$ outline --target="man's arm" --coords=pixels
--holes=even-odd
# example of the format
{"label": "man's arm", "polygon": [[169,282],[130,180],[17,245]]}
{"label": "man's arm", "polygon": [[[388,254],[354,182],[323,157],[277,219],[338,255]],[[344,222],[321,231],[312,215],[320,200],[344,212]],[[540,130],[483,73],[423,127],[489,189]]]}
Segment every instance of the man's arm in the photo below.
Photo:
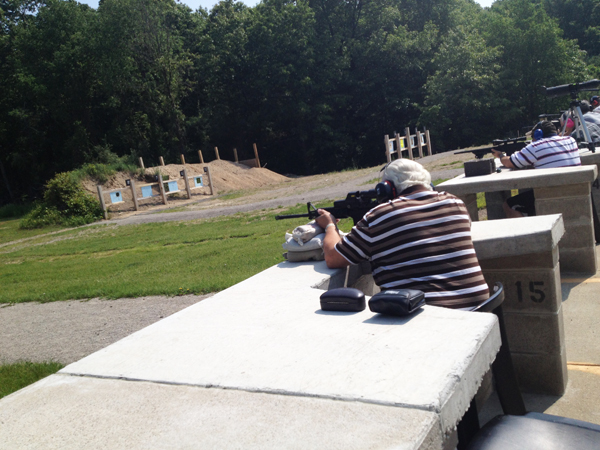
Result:
{"label": "man's arm", "polygon": [[323,241],[323,249],[326,263],[329,268],[343,268],[349,266],[350,264],[335,248],[335,246],[341,239],[338,232],[336,223],[338,222],[335,217],[330,213],[322,209],[318,209],[319,216],[315,220],[318,225],[325,229],[325,237]]}
{"label": "man's arm", "polygon": [[511,160],[509,156],[504,155],[502,152],[496,150],[492,150],[492,154],[496,157],[499,158],[502,164],[503,165],[508,168],[514,169],[515,167]]}

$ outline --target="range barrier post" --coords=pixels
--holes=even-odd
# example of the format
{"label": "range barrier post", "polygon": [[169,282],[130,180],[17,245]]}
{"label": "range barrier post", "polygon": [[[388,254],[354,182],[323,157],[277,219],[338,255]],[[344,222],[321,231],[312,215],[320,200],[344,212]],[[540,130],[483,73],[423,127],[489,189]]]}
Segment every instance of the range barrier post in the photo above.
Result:
{"label": "range barrier post", "polygon": [[419,154],[419,158],[423,158],[423,151],[421,137],[421,133],[419,132],[417,126],[415,129],[416,138]]}
{"label": "range barrier post", "polygon": [[158,172],[158,181],[160,193],[164,204],[167,205],[167,199],[163,181],[161,171],[160,173],[160,169]]}
{"label": "range barrier post", "polygon": [[204,172],[208,174],[207,175],[210,187],[210,195],[215,195],[216,193],[216,189],[214,189],[214,188],[210,171],[210,168],[207,166],[204,167]]}
{"label": "range barrier post", "polygon": [[261,167],[256,143],[254,143],[253,146],[256,162],[258,168],[260,168]]}
{"label": "range barrier post", "polygon": [[191,199],[191,190],[187,173],[187,171],[184,167],[183,171],[183,175],[185,183],[185,187],[188,195],[188,199]]}
{"label": "range barrier post", "polygon": [[134,205],[135,210],[138,211],[139,209],[138,200],[137,200],[135,184],[134,178],[127,181],[129,181],[130,187],[132,194]]}
{"label": "range barrier post", "polygon": [[106,206],[103,197],[102,187],[99,185],[97,185],[97,189],[100,202],[103,213],[104,219],[107,220],[108,218],[108,216]]}

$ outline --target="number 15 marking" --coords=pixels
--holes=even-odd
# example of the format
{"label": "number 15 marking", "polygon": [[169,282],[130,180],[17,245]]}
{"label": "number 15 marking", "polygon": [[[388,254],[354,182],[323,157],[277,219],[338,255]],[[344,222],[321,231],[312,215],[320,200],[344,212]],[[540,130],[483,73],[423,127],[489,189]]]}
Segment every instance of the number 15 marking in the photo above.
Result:
{"label": "number 15 marking", "polygon": [[[536,303],[540,303],[544,301],[546,296],[545,292],[535,287],[543,287],[545,282],[539,281],[530,281],[529,284],[529,291],[531,295],[529,296],[531,300]],[[523,295],[522,282],[518,280],[515,284],[517,289],[518,302],[523,302]]]}

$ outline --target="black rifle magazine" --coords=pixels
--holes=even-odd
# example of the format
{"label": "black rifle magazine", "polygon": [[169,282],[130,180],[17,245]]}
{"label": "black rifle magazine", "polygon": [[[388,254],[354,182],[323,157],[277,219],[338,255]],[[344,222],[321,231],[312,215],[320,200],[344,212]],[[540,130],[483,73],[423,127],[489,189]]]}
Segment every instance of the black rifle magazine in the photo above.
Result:
{"label": "black rifle magazine", "polygon": [[321,309],[327,311],[335,311],[356,312],[363,311],[366,307],[365,296],[363,292],[354,288],[336,288],[325,292],[320,297]]}
{"label": "black rifle magazine", "polygon": [[389,315],[402,316],[410,315],[425,304],[425,293],[419,290],[409,289],[391,289],[375,294],[369,301],[369,307],[372,312]]}

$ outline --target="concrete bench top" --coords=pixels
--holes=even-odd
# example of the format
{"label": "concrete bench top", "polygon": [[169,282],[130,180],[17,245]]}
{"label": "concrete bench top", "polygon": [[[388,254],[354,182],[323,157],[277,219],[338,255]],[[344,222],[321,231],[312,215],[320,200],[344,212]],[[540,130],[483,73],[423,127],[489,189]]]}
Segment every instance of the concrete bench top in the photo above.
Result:
{"label": "concrete bench top", "polygon": [[462,175],[439,184],[435,187],[437,191],[446,191],[456,195],[465,195],[480,192],[488,192],[503,191],[515,189],[535,188],[568,185],[592,182],[596,179],[598,170],[595,164],[575,167],[546,169],[516,170],[504,170],[500,173],[493,173],[489,175],[469,177]]}
{"label": "concrete bench top", "polygon": [[600,164],[600,149],[599,147],[595,153],[594,153],[586,149],[587,150],[580,150],[580,157],[582,165]]}
{"label": "concrete bench top", "polygon": [[527,217],[515,219],[502,219],[489,221],[472,222],[472,239],[478,258],[485,259],[539,253],[540,249],[551,250],[557,246],[565,231],[562,214]]}
{"label": "concrete bench top", "polygon": [[[442,440],[452,431],[468,407],[501,344],[496,317],[490,314],[455,311],[427,306],[409,318],[382,317],[367,310],[357,313],[323,312],[318,299],[323,291],[312,288],[340,271],[328,269],[324,262],[312,263],[282,263],[140,331],[61,370],[56,374],[0,401],[0,448],[22,435],[34,435],[42,449],[49,442],[68,442],[64,435],[74,434],[72,423],[87,429],[93,419],[95,428],[87,437],[105,436],[103,448],[161,448],[161,441],[196,439],[194,448],[440,448]],[[153,427],[162,413],[163,401],[169,425]],[[116,428],[122,436],[121,441],[109,442]],[[131,422],[131,432],[119,430],[122,424]],[[62,445],[57,448],[83,448],[79,445]],[[144,432],[144,445],[135,441]],[[345,428],[335,428],[341,422],[346,422]]]}

